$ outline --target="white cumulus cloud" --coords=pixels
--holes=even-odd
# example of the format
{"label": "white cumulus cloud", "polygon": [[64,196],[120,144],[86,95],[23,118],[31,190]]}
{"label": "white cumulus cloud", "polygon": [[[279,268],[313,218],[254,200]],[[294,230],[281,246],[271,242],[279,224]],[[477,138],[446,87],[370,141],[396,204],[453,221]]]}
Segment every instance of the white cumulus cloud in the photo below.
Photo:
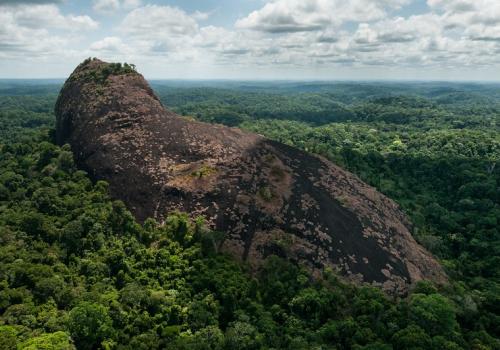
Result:
{"label": "white cumulus cloud", "polygon": [[23,56],[27,51],[32,55],[48,56],[55,55],[64,56],[64,52],[71,52],[71,40],[82,33],[90,30],[94,30],[98,28],[98,23],[90,17],[86,15],[66,15],[62,14],[58,7],[52,4],[34,5],[0,6],[0,52],[4,58]]}
{"label": "white cumulus cloud", "polygon": [[133,36],[149,38],[175,36],[192,35],[197,33],[198,29],[198,25],[195,19],[179,8],[167,6],[147,5],[148,6],[138,8],[130,12],[123,20],[121,26],[121,30]]}
{"label": "white cumulus cloud", "polygon": [[249,29],[272,33],[282,33],[318,30],[330,26],[338,26],[347,21],[368,21],[382,18],[389,9],[399,8],[410,0],[352,0],[348,1],[340,0],[274,0],[267,3],[259,10],[254,11],[247,16],[236,21],[236,28]]}
{"label": "white cumulus cloud", "polygon": [[[356,72],[366,69],[382,73],[406,69],[425,73],[433,69],[462,71],[464,67],[499,69],[500,39],[500,0],[427,0],[428,9],[417,15],[407,14],[411,7],[398,11],[415,0],[263,0],[256,10],[242,15],[232,24],[220,23],[220,16],[213,16],[214,11],[200,10],[156,4],[145,5],[139,0],[92,0],[92,11],[112,16],[109,20],[114,26],[105,26],[99,33],[99,24],[88,14],[69,14],[60,8],[65,8],[64,1],[37,0],[5,1],[0,0],[0,59],[29,57],[98,56],[110,60],[133,62],[148,67],[167,67],[173,72],[239,72],[250,74],[255,71],[278,72],[331,72],[349,70]],[[227,9],[217,8],[218,15]],[[90,36],[87,31],[94,30]]]}
{"label": "white cumulus cloud", "polygon": [[133,9],[141,6],[142,2],[141,0],[93,0],[93,10],[102,13],[111,13],[122,10]]}

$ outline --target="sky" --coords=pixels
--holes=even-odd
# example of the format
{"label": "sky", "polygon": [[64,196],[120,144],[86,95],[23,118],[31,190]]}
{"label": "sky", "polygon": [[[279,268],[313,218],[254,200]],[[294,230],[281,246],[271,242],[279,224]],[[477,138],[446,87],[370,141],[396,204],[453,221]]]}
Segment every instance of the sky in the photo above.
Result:
{"label": "sky", "polygon": [[403,80],[500,81],[500,0],[169,0],[0,0],[0,78],[63,78],[68,76],[78,63],[89,57],[97,57],[107,61],[135,63],[140,73],[151,79],[339,80]]}

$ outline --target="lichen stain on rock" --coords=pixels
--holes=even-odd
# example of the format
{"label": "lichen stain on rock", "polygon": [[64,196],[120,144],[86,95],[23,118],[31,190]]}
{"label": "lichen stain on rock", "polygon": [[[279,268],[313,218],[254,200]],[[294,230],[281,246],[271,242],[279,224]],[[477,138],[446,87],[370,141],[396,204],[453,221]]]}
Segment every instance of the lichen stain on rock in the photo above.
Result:
{"label": "lichen stain on rock", "polygon": [[410,222],[394,202],[361,181],[355,176],[322,158],[235,128],[197,122],[178,116],[164,107],[141,75],[135,71],[109,70],[109,64],[95,59],[80,64],[65,83],[56,104],[58,143],[70,143],[78,164],[95,178],[109,181],[111,196],[123,200],[140,222],[151,216],[161,221],[170,212],[178,210],[205,216],[210,227],[227,233],[221,248],[257,268],[269,254],[281,255],[307,267],[317,276],[326,268],[333,269],[350,280],[378,286],[391,293],[402,294],[416,281],[426,278],[444,284],[446,277],[439,263],[413,239],[408,229]]}

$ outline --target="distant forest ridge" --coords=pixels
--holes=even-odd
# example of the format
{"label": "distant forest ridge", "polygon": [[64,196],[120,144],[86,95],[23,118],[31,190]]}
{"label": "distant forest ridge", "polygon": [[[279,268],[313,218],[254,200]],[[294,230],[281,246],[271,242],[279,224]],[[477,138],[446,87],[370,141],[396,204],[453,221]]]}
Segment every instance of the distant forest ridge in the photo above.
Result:
{"label": "distant forest ridge", "polygon": [[[150,84],[155,87],[190,88],[206,88],[229,89],[239,91],[287,93],[317,93],[321,92],[328,93],[342,93],[348,95],[369,97],[374,95],[379,96],[390,94],[412,94],[423,97],[434,98],[451,93],[468,94],[483,94],[500,101],[500,82],[452,82],[430,81],[298,81],[289,81],[279,80],[271,81],[223,80],[175,80],[149,79]],[[58,78],[56,79],[0,79],[0,94],[10,95],[15,94],[58,93],[65,79]]]}

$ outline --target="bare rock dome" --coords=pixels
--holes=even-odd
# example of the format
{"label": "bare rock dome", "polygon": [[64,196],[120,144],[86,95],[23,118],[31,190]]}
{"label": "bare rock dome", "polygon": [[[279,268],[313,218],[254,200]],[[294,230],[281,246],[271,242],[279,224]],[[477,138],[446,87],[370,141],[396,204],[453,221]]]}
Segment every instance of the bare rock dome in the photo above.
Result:
{"label": "bare rock dome", "polygon": [[379,286],[390,293],[404,294],[415,281],[426,279],[441,283],[447,279],[439,263],[423,248],[415,242],[408,229],[410,223],[397,204],[347,171],[320,157],[239,129],[191,121],[177,115],[163,106],[144,78],[131,67],[107,63],[95,59],[85,61],[76,68],[61,90],[56,106],[58,143],[70,143],[79,167],[88,171],[94,179],[105,180],[110,184],[110,193],[114,198],[122,200],[139,221],[152,217],[161,221],[168,213],[177,210],[205,216],[210,227],[226,233],[221,249],[257,267],[270,254],[281,255],[307,266],[316,274],[329,267],[350,280]]}

